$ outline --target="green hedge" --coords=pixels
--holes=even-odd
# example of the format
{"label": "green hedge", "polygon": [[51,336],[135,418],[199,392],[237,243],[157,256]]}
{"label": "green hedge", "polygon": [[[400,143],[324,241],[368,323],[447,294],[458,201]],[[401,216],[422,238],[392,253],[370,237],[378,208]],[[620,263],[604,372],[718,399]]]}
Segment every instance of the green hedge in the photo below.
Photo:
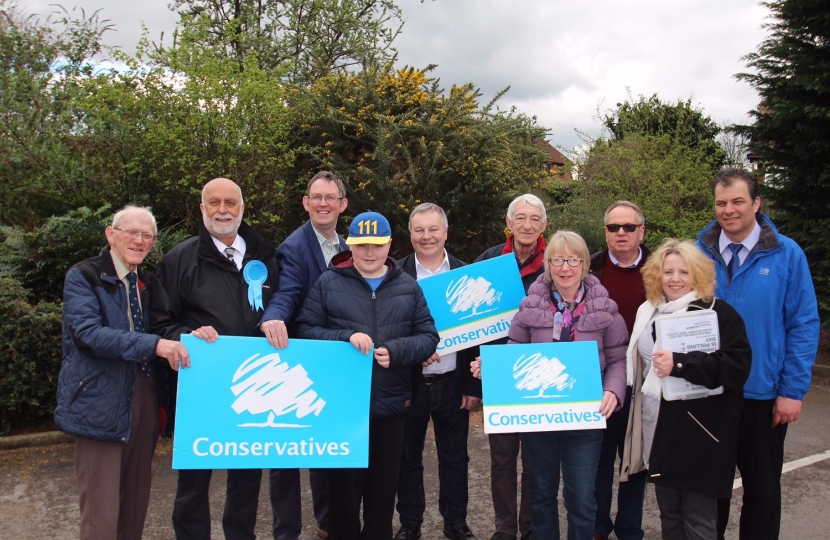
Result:
{"label": "green hedge", "polygon": [[61,363],[61,331],[62,317],[60,304],[41,302],[35,305],[29,304],[28,294],[18,281],[10,278],[0,278],[0,434],[17,427],[46,419],[54,412],[57,381]]}

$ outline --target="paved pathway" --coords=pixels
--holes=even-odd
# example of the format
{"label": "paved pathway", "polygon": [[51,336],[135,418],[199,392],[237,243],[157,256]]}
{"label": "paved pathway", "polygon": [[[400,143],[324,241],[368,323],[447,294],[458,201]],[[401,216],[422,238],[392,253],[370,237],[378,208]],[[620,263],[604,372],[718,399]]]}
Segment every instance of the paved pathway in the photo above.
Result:
{"label": "paved pathway", "polygon": [[[62,444],[51,446],[0,451],[0,540],[77,539],[78,508],[73,463],[74,444]],[[815,539],[827,537],[830,526],[830,451],[830,381],[821,381],[814,385],[805,404],[803,419],[791,427],[787,438],[786,461],[800,466],[784,475],[784,513],[781,539]],[[489,487],[489,456],[486,437],[481,427],[481,417],[480,413],[473,416],[469,443],[471,456],[469,526],[484,540],[492,534],[493,515]],[[171,470],[171,443],[164,440],[159,446],[154,463],[154,483],[144,539],[167,540],[173,538],[170,517],[176,482],[176,472]],[[437,509],[437,472],[434,443],[429,442],[425,451],[428,509],[423,529],[425,540],[441,539],[441,519]],[[213,538],[221,538],[221,512],[224,500],[223,490],[225,473],[217,470],[212,484],[211,503],[213,518]],[[647,538],[659,539],[659,512],[650,486],[645,507],[644,522]],[[270,508],[267,498],[267,486],[264,481],[260,494],[260,513],[256,533],[260,539],[270,538]],[[306,526],[302,539],[315,540],[308,484],[304,479],[304,514]],[[738,502],[742,494],[742,488],[735,489],[728,539],[737,539]],[[565,519],[562,513],[562,531],[565,538]]]}

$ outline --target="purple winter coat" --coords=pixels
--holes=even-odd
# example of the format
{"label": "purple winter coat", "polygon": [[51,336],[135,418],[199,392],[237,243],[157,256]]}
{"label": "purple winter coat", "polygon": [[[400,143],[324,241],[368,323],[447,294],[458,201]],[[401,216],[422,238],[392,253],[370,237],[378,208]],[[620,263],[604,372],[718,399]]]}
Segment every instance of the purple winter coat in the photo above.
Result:
{"label": "purple winter coat", "polygon": [[[616,412],[622,407],[626,392],[626,351],[629,339],[627,328],[615,302],[609,298],[607,291],[593,275],[587,275],[583,282],[585,286],[585,309],[575,321],[576,341],[597,341],[604,391],[612,391],[617,398]],[[552,341],[553,325],[553,312],[551,308],[551,281],[542,273],[529,288],[527,297],[523,300],[518,311],[514,317],[508,335],[510,343],[543,343]]]}

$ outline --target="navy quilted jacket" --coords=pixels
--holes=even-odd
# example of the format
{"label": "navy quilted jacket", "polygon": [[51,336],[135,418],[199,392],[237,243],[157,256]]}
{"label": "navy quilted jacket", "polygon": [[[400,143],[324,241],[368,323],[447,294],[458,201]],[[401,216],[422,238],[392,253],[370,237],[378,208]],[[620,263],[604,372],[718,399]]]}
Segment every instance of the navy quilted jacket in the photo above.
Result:
{"label": "navy quilted jacket", "polygon": [[385,369],[373,360],[370,413],[373,418],[400,416],[407,414],[411,399],[411,368],[435,353],[439,338],[420,286],[389,259],[387,276],[374,292],[365,280],[352,265],[351,251],[347,251],[334,256],[329,269],[317,281],[308,296],[295,326],[297,338],[339,341],[348,341],[352,334],[362,332],[372,337],[375,348],[386,347],[390,354],[390,366]]}
{"label": "navy quilted jacket", "polygon": [[[77,264],[68,271],[64,287],[63,322],[62,339],[63,359],[58,382],[57,407],[53,416],[59,430],[72,435],[97,440],[125,443],[130,438],[131,400],[136,372],[139,362],[156,361],[155,350],[160,337],[150,334],[131,332],[127,309],[127,293],[125,285],[118,278],[110,253],[110,248],[106,246],[100,255]],[[149,281],[149,275],[138,271],[145,328],[149,327],[146,291],[143,286]],[[159,376],[164,373],[164,369],[154,369]]]}

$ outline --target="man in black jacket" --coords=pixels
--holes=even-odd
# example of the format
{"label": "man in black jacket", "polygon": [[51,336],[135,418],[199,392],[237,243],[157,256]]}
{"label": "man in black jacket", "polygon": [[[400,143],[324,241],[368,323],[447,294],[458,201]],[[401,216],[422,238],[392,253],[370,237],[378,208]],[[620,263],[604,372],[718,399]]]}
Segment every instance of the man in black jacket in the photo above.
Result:
{"label": "man in black jacket", "polygon": [[[203,187],[201,210],[204,219],[198,236],[185,240],[165,255],[160,264],[150,291],[151,331],[167,339],[179,340],[182,334],[189,333],[212,343],[224,335],[258,337],[263,336],[258,327],[264,306],[268,304],[277,282],[277,267],[274,247],[242,222],[244,206],[240,187],[229,179],[216,178]],[[212,470],[180,470],[173,516],[173,526],[177,539],[209,539],[211,535],[208,493]],[[223,519],[225,537],[231,539],[253,539],[262,470],[228,470],[226,502]],[[251,279],[251,274],[262,276],[261,280]],[[170,388],[176,388],[174,377]]]}
{"label": "man in black jacket", "polygon": [[[470,350],[440,355],[436,352],[413,370],[413,403],[407,425],[398,491],[398,509],[401,525],[394,540],[415,540],[421,536],[420,528],[426,508],[423,478],[423,450],[429,419],[433,421],[439,464],[439,510],[444,520],[444,535],[455,540],[476,540],[466,523],[468,496],[468,462],[467,443],[470,411],[481,401],[481,382],[470,373]],[[448,228],[447,217],[442,208],[432,203],[424,203],[411,210],[409,221],[410,237],[414,252],[398,262],[404,272],[417,280],[444,272],[466,265],[445,251]]]}
{"label": "man in black jacket", "polygon": [[[411,402],[411,369],[435,352],[439,338],[422,291],[415,281],[401,270],[388,256],[391,240],[391,228],[385,217],[375,212],[364,212],[353,219],[346,243],[352,249],[334,256],[328,270],[316,282],[308,296],[295,326],[298,338],[306,339],[349,341],[365,355],[374,347],[372,366],[369,435],[369,463],[367,469],[329,469],[328,474],[331,493],[337,502],[330,507],[328,532],[330,540],[389,540],[392,536],[392,523],[407,417]],[[360,523],[361,502],[363,506],[363,527]]]}

